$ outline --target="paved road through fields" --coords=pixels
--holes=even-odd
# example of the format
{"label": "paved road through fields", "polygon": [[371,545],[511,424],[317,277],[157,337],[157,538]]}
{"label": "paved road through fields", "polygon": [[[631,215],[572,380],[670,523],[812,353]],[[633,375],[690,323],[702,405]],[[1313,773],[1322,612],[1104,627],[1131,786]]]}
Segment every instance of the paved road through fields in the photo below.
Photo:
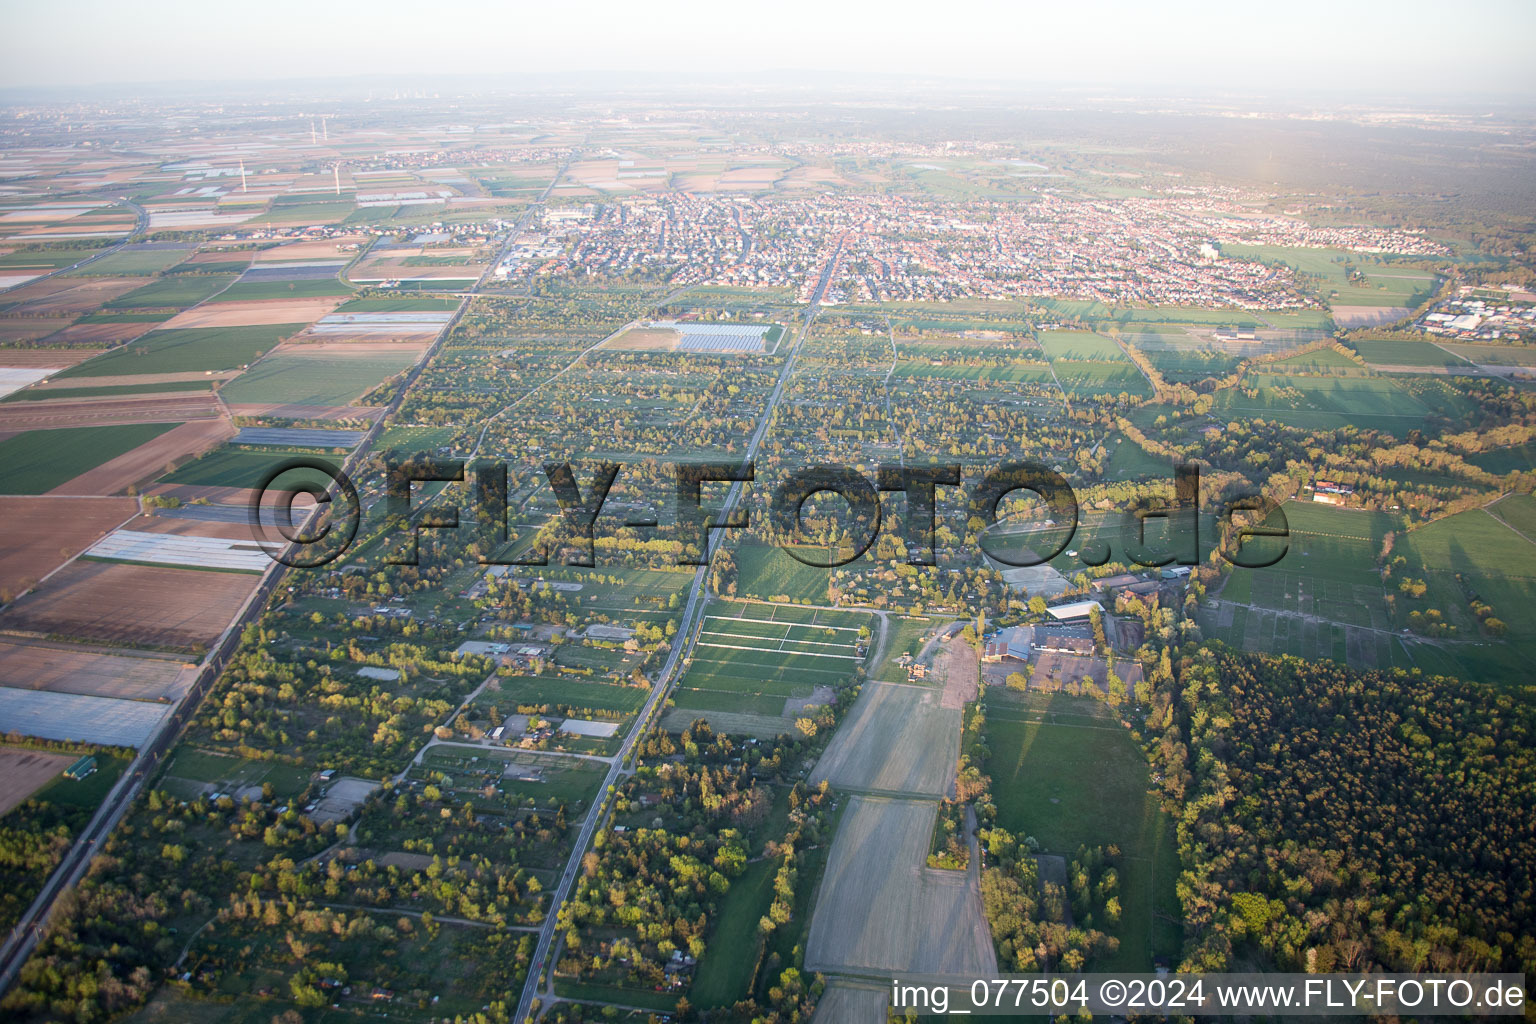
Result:
{"label": "paved road through fields", "polygon": [[[547,911],[514,1018],[515,1023],[529,1019],[534,998],[547,997],[552,988],[555,939],[559,911],[570,893],[584,854],[605,817],[609,803],[608,791],[629,770],[625,767],[639,739],[649,727],[650,719],[674,683],[677,668],[693,650],[707,597],[707,567],[723,536],[720,531],[711,532],[704,562],[696,570],[675,643],[649,695],[606,776],[597,800],[586,816]],[[802,345],[828,288],[841,251],[840,242],[825,265],[800,329],[745,452],[744,461],[753,459],[785,390]],[[732,483],[717,521],[724,521],[733,513],[743,490],[743,483]]]}

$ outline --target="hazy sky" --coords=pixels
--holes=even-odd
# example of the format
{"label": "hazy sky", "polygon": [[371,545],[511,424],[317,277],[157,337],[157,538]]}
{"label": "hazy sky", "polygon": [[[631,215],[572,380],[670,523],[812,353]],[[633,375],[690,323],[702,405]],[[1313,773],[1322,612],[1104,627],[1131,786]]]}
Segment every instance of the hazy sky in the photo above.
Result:
{"label": "hazy sky", "polygon": [[847,70],[1004,79],[1063,85],[1207,86],[1213,89],[1283,93],[1325,89],[1449,96],[1491,92],[1536,99],[1536,1],[1490,0],[1460,8],[1437,0],[1293,0],[1270,4],[1176,0],[1055,0],[1047,4],[1016,2],[745,2],[673,3],[666,0],[578,0],[574,3],[524,3],[273,0],[224,5],[201,0],[0,0],[0,87],[182,80],[236,80],[359,75],[581,71],[753,71],[775,69]]}

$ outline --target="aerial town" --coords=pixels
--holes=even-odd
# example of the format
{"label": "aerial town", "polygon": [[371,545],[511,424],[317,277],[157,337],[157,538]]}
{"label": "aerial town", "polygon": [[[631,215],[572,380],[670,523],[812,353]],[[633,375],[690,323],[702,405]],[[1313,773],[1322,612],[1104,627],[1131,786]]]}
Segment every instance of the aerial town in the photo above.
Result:
{"label": "aerial town", "polygon": [[531,78],[504,84],[305,84],[12,88],[0,101],[0,881],[0,1017],[17,1023],[424,1024],[877,1024],[983,1011],[976,992],[1041,992],[1005,1019],[1154,1019],[1218,1012],[1111,1002],[1112,983],[1187,987],[1222,978],[1450,978],[1513,998],[1536,967],[1536,692],[1528,670],[1536,651],[1536,122],[1523,105],[1238,99],[1068,90],[1036,95],[967,80],[898,95],[878,80],[823,95],[801,82],[708,89]]}

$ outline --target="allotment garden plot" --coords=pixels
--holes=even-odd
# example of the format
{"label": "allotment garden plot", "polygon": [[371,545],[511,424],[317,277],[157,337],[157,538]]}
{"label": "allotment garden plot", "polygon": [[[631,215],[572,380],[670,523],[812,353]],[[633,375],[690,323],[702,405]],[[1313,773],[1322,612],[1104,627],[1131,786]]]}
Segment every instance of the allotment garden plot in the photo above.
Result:
{"label": "allotment garden plot", "polygon": [[795,706],[806,702],[829,703],[834,688],[846,683],[867,654],[871,618],[867,614],[783,606],[716,603],[708,609],[694,649],[692,663],[674,699],[679,708],[776,716],[794,712]]}

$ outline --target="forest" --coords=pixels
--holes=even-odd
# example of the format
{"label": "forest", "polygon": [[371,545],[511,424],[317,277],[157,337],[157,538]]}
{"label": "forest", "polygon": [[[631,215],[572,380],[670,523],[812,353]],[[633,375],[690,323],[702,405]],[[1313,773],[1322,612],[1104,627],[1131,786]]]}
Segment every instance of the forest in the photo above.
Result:
{"label": "forest", "polygon": [[1182,875],[1178,884],[1186,926],[1185,968],[1222,971],[1257,957],[1283,971],[1536,971],[1536,914],[1531,877],[1536,860],[1536,761],[1533,757],[1533,713],[1522,701],[1478,683],[1392,671],[1361,671],[1283,656],[1237,654],[1217,644],[1185,645],[1174,677],[1158,687],[1148,725],[1169,808],[1177,816]]}

